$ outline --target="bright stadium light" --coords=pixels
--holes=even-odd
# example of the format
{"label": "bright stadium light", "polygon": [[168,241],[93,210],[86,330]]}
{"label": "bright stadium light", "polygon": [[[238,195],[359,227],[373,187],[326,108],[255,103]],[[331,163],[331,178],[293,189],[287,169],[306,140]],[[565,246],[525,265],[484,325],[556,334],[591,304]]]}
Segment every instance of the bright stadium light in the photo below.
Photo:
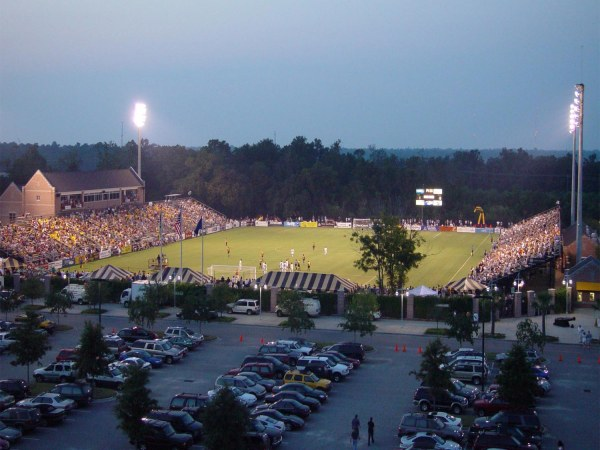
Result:
{"label": "bright stadium light", "polygon": [[134,123],[138,129],[138,156],[137,173],[140,178],[140,180],[142,176],[141,171],[141,129],[145,124],[147,117],[147,105],[138,101],[135,105],[133,120]]}
{"label": "bright stadium light", "polygon": [[584,84],[576,84],[575,89],[573,102],[570,106],[570,113],[569,130],[573,137],[572,185],[571,202],[571,221],[573,225],[575,217],[575,212],[574,208],[575,200],[575,152],[577,147],[577,196],[576,227],[576,262],[581,261],[582,251],[582,233],[583,229],[582,214],[582,206],[583,168],[582,154],[583,150],[583,126],[584,104]]}

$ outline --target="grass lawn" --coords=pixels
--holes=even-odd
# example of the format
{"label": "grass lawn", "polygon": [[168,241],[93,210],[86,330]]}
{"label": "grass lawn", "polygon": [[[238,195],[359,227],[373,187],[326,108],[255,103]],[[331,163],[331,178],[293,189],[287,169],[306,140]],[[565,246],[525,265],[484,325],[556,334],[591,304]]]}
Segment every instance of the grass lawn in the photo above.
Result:
{"label": "grass lawn", "polygon": [[[361,284],[375,284],[375,272],[364,273],[354,267],[354,261],[359,258],[358,246],[350,240],[352,229],[319,228],[246,227],[208,235],[204,239],[204,272],[208,274],[208,267],[212,265],[238,265],[241,258],[244,266],[257,266],[257,276],[261,275],[258,265],[263,251],[268,270],[279,271],[279,261],[299,259],[302,271],[307,271],[307,264],[302,264],[303,254],[311,264],[311,272],[332,273]],[[407,285],[414,286],[422,285],[431,286],[442,285],[466,275],[483,258],[483,253],[491,248],[490,234],[439,232],[420,232],[425,241],[418,251],[426,255],[420,266],[409,273]],[[92,270],[110,264],[135,272],[143,270],[148,271],[148,260],[156,257],[160,251],[157,247],[147,250],[87,263],[82,270]],[[181,265],[200,271],[202,258],[201,237],[183,241],[183,256]],[[171,267],[180,267],[180,243],[162,247]],[[295,252],[293,259],[289,251],[293,248]],[[324,255],[324,247],[328,248],[328,254]],[[228,257],[227,246],[231,250]]]}

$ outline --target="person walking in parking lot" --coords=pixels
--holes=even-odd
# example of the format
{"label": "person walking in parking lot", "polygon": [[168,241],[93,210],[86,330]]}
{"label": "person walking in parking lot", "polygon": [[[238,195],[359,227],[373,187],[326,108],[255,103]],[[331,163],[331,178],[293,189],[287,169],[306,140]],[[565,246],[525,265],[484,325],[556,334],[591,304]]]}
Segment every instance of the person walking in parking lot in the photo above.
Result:
{"label": "person walking in parking lot", "polygon": [[355,416],[352,421],[352,430],[357,432],[357,435],[359,435],[360,431],[360,421],[357,414],[355,414]]}
{"label": "person walking in parking lot", "polygon": [[353,450],[357,450],[358,446],[359,434],[358,429],[353,429],[351,433],[351,439],[353,447],[352,446]]}
{"label": "person walking in parking lot", "polygon": [[368,425],[368,446],[370,446],[371,442],[374,444],[374,422],[372,417],[370,417],[370,418],[367,425]]}

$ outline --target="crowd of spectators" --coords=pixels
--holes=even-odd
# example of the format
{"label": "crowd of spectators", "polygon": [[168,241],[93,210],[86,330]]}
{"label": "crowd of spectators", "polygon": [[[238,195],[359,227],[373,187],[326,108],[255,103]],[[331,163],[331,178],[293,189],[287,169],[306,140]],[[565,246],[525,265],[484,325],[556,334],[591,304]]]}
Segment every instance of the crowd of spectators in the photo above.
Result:
{"label": "crowd of spectators", "polygon": [[[200,218],[203,218],[203,230],[225,229],[227,220],[225,216],[190,198],[160,202],[151,202],[141,205],[129,203],[115,208],[74,212],[70,214],[44,218],[31,218],[22,220],[18,223],[0,226],[0,249],[7,254],[18,258],[32,265],[70,258],[76,261],[84,261],[95,258],[102,251],[108,251],[112,254],[138,250],[160,245],[160,234],[164,244],[179,240],[179,235],[174,228],[180,209],[182,214],[182,234],[186,237],[191,237]],[[162,213],[162,233],[158,230]]]}
{"label": "crowd of spectators", "polygon": [[530,266],[534,260],[543,261],[555,256],[560,252],[561,241],[560,220],[560,209],[556,207],[520,222],[507,229],[503,229],[498,239],[494,242],[490,252],[486,253],[481,262],[471,270],[470,276],[480,282],[484,283],[510,275]]}

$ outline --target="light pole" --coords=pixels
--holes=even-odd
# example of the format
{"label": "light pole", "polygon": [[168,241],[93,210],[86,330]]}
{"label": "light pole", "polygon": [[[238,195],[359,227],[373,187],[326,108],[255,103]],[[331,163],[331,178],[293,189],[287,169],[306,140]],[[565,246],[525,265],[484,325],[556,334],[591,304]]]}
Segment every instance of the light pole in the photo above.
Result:
{"label": "light pole", "polygon": [[520,290],[525,284],[524,279],[523,281],[520,277],[520,272],[517,276],[517,277],[513,282],[513,286],[516,287],[518,293],[519,292],[520,294]]}
{"label": "light pole", "polygon": [[562,283],[566,288],[566,296],[567,294],[566,303],[566,314],[570,313],[571,309],[572,297],[572,288],[573,282],[569,274],[566,270],[565,275],[565,276],[562,282]]}
{"label": "light pole", "polygon": [[135,106],[133,121],[136,126],[138,130],[138,154],[137,173],[138,177],[142,178],[141,167],[141,129],[145,124],[147,116],[147,108],[146,104],[138,102]]}
{"label": "light pole", "polygon": [[584,84],[577,84],[575,87],[574,100],[570,107],[570,132],[574,134],[574,147],[575,145],[575,134],[578,129],[578,156],[577,207],[576,230],[576,262],[581,261],[582,251],[582,233],[583,229],[582,214],[582,201],[583,179],[583,160],[582,156],[583,146],[583,125],[584,103]]}
{"label": "light pole", "polygon": [[262,291],[263,289],[267,289],[268,286],[265,284],[255,284],[254,287],[255,291],[257,288],[259,291],[259,315],[263,314],[262,313]]}

